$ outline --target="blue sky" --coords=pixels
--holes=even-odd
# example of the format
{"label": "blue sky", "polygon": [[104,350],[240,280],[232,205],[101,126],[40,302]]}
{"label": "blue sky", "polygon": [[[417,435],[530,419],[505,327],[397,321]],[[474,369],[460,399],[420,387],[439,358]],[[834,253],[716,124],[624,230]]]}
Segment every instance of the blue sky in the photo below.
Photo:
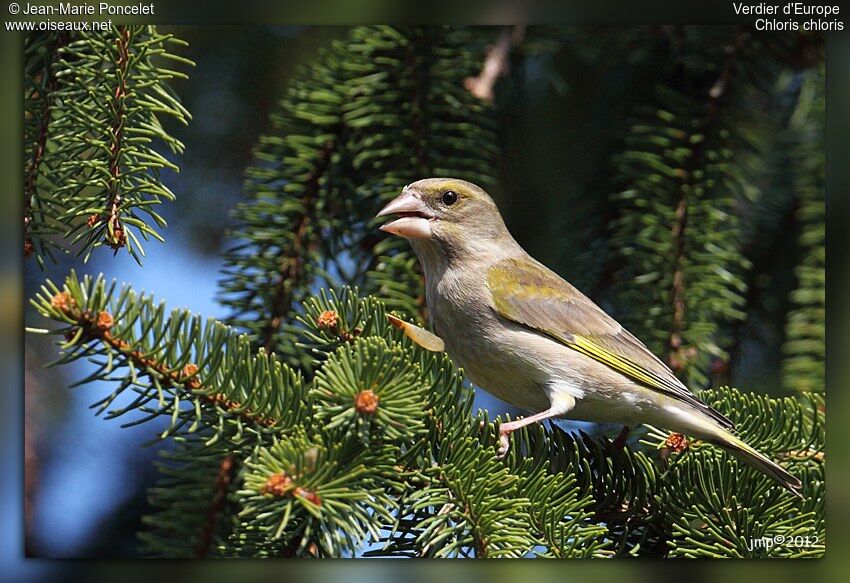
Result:
{"label": "blue sky", "polygon": [[[95,416],[90,403],[115,389],[111,383],[99,382],[72,389],[68,413],[51,438],[52,448],[48,466],[44,468],[34,518],[40,542],[55,556],[72,556],[94,533],[100,519],[114,510],[133,490],[122,486],[138,479],[149,468],[140,468],[138,464],[149,464],[157,446],[140,453],[140,446],[152,438],[158,425],[154,422],[124,429],[120,426],[132,416],[105,421]],[[166,244],[152,243],[146,246],[147,257],[142,268],[125,253],[105,259],[99,266],[109,268],[108,274],[140,291],[153,292],[158,299],[165,300],[169,308],[185,308],[206,316],[223,317],[225,311],[214,300],[221,259],[192,253],[177,230],[171,230]],[[65,373],[69,379],[83,378],[91,365],[85,361],[77,361]],[[95,275],[99,272],[95,264],[76,269]]]}

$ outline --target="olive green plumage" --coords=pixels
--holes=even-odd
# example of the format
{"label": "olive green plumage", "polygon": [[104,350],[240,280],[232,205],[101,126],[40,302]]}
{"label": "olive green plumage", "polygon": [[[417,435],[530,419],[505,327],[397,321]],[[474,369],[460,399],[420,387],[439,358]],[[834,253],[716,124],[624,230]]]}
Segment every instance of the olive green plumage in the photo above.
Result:
{"label": "olive green plumage", "polygon": [[681,382],[663,362],[654,355],[635,337],[570,284],[541,264],[517,259],[508,259],[495,264],[488,273],[488,283],[497,312],[506,319],[529,326],[576,350],[609,366],[632,380],[682,400],[706,413],[725,427],[731,427],[732,423],[720,413],[698,400]]}
{"label": "olive green plumage", "polygon": [[722,447],[798,495],[801,481],[733,435],[731,420],[701,401],[678,380],[671,370],[634,336],[574,287],[528,255],[510,235],[493,200],[480,187],[460,179],[434,178],[413,182],[378,215],[396,214],[397,218],[380,229],[408,238],[424,269],[430,324],[444,341],[446,350],[473,383],[502,400],[533,412],[529,417],[501,425],[501,454],[507,450],[509,433],[532,422],[558,417],[621,423],[628,426],[647,423],[698,437]]}

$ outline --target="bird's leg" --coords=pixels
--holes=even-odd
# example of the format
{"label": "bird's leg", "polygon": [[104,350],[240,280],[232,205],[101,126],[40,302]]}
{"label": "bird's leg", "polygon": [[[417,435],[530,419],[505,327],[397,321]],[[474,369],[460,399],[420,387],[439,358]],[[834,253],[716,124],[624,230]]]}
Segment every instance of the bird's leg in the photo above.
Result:
{"label": "bird's leg", "polygon": [[623,449],[626,444],[626,440],[630,433],[630,427],[624,425],[622,429],[618,435],[615,439],[613,443],[614,446],[619,449]]}
{"label": "bird's leg", "polygon": [[533,415],[499,425],[499,447],[497,457],[502,458],[507,454],[510,444],[509,435],[514,431],[520,428],[533,423],[562,415],[566,412],[562,407],[557,407],[553,406],[548,409]]}

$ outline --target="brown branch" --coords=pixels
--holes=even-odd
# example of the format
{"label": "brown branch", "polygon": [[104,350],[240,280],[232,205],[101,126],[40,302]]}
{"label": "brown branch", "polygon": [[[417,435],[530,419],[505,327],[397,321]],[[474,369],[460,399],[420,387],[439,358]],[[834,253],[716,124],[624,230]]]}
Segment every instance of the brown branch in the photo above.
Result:
{"label": "brown branch", "polygon": [[69,292],[65,291],[55,295],[52,300],[52,306],[60,310],[83,330],[83,337],[85,341],[97,340],[107,345],[133,363],[152,379],[164,380],[172,386],[181,388],[204,403],[224,410],[237,416],[243,421],[251,425],[268,428],[277,425],[279,421],[271,417],[261,415],[250,409],[243,409],[240,403],[229,398],[222,393],[212,392],[209,388],[205,388],[197,374],[199,368],[194,364],[188,364],[178,371],[173,367],[147,355],[142,351],[133,348],[130,342],[116,337],[110,332],[114,322],[111,314],[104,311],[94,314],[88,311],[81,311],[76,305]]}
{"label": "brown branch", "polygon": [[489,542],[480,530],[478,518],[468,501],[468,496],[460,489],[455,489],[446,475],[441,471],[439,474],[439,480],[441,484],[457,498],[456,502],[449,502],[442,507],[438,514],[446,514],[450,512],[457,506],[462,508],[462,513],[468,522],[473,539],[472,547],[475,553],[475,558],[488,558]]}
{"label": "brown branch", "polygon": [[195,558],[204,558],[208,556],[213,540],[218,517],[224,508],[226,501],[228,488],[233,479],[236,468],[236,460],[234,454],[226,454],[221,462],[215,481],[215,488],[211,504],[208,510],[198,546],[195,554]]}
{"label": "brown branch", "polygon": [[825,462],[825,452],[814,450],[806,450],[802,451],[792,450],[791,451],[783,452],[775,456],[781,461],[808,461],[813,460],[819,462]]}
{"label": "brown branch", "polygon": [[526,30],[526,25],[515,25],[509,30],[505,30],[500,36],[496,43],[488,49],[482,69],[478,76],[465,78],[464,87],[474,96],[488,103],[493,101],[495,83],[499,78],[507,75],[509,71],[509,63],[510,51],[512,47],[521,43],[525,36]]}
{"label": "brown branch", "polygon": [[[317,244],[315,237],[310,237],[310,225],[320,189],[320,181],[330,165],[331,158],[337,144],[337,138],[328,140],[320,152],[315,166],[305,184],[305,193],[301,201],[304,211],[295,230],[295,237],[292,244],[281,258],[279,276],[275,286],[275,292],[266,324],[263,328],[262,335],[259,343],[269,354],[273,352],[276,346],[275,336],[286,316],[291,310],[294,299],[293,291],[300,282],[304,273],[304,261],[300,251],[305,247],[311,252]],[[334,128],[334,134],[338,137],[343,128],[341,123]]]}
{"label": "brown branch", "polygon": [[39,133],[26,174],[24,186],[24,254],[26,258],[30,257],[34,251],[34,246],[31,235],[32,213],[32,200],[36,197],[38,172],[44,157],[46,147],[50,117],[50,96],[56,88],[57,84],[56,78],[52,73],[51,66],[60,49],[68,42],[68,35],[64,33],[59,33],[55,45],[52,50],[49,58],[45,59],[45,65],[43,75],[47,77],[43,91],[41,113],[39,121]]}
{"label": "brown branch", "polygon": [[684,232],[687,225],[687,202],[685,194],[686,184],[682,184],[681,197],[677,206],[675,214],[676,220],[671,230],[674,241],[674,269],[671,287],[672,319],[672,328],[668,344],[670,351],[668,363],[675,372],[682,372],[685,367],[680,353],[682,344],[681,334],[684,328],[685,314],[685,302],[684,298],[685,290],[683,267],[685,252],[685,239]]}
{"label": "brown branch", "polygon": [[[120,215],[122,198],[119,186],[119,176],[120,172],[126,95],[127,90],[126,83],[129,65],[129,53],[130,33],[129,26],[118,27],[119,35],[115,42],[118,53],[118,84],[115,89],[113,100],[114,112],[114,121],[111,129],[112,135],[112,144],[110,150],[111,157],[109,167],[111,182],[109,196],[107,222],[107,243],[116,250],[126,245],[126,237],[120,223]],[[89,223],[96,223],[96,218]]]}
{"label": "brown branch", "polygon": [[[450,513],[454,508],[454,504],[449,502],[442,505],[436,516],[444,516]],[[428,542],[430,543],[425,544],[419,553],[419,558],[427,558],[431,547],[432,542]],[[445,529],[445,525],[441,528],[437,528],[434,532],[435,537],[439,535]]]}
{"label": "brown branch", "polygon": [[32,209],[31,204],[36,192],[37,173],[42,161],[47,139],[47,133],[49,118],[49,100],[45,94],[43,106],[42,107],[39,134],[27,172],[24,191],[25,192],[24,205],[24,253],[27,258],[31,256],[34,250],[34,245],[31,237],[30,230],[32,219]]}

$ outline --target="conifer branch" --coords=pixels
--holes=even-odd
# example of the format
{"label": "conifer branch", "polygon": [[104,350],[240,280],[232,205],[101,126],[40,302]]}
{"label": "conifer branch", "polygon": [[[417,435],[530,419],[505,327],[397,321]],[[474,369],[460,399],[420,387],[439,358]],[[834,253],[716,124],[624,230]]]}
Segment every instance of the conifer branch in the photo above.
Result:
{"label": "conifer branch", "polygon": [[[146,298],[139,301],[126,289],[116,302],[103,280],[78,282],[72,275],[62,291],[49,284],[35,303],[44,315],[65,324],[64,362],[99,353],[123,355],[133,366],[123,372],[125,386],[147,373],[154,381],[153,389],[175,386],[202,405],[216,405],[203,432],[215,432],[215,417],[244,428],[225,437],[230,447],[245,447],[243,429],[256,424],[259,441],[245,453],[246,474],[230,491],[236,460],[231,452],[186,450],[181,464],[168,466],[166,477],[183,476],[185,485],[203,483],[187,510],[196,515],[183,525],[197,528],[184,552],[197,555],[217,544],[216,553],[256,556],[300,555],[333,556],[352,551],[368,537],[378,542],[382,528],[392,533],[382,554],[438,556],[524,556],[544,544],[544,556],[595,556],[658,552],[660,541],[676,537],[683,527],[653,503],[659,495],[682,505],[677,484],[700,480],[706,471],[722,477],[717,451],[695,443],[678,455],[673,483],[650,458],[585,435],[577,439],[557,429],[525,428],[515,437],[507,460],[495,459],[496,427],[471,411],[472,399],[444,354],[423,350],[387,320],[384,307],[374,299],[360,299],[350,291],[322,295],[305,305],[301,342],[321,357],[312,390],[301,394],[292,376],[285,390],[283,370],[269,357],[231,349],[248,343],[216,331],[202,334],[179,313],[167,322]],[[724,389],[706,393],[702,398],[725,413],[735,412],[743,439],[809,474],[809,488],[819,488],[823,463],[823,416],[817,396],[808,404],[791,399],[776,401]],[[734,479],[747,480],[746,503],[766,516],[789,511],[788,498],[777,496],[779,487],[741,467]],[[144,536],[151,548],[160,548],[174,528],[163,516],[148,521],[158,529]],[[229,491],[238,510],[239,524],[230,530],[217,527]],[[807,501],[801,515],[806,532],[819,532],[817,503]],[[172,490],[157,490],[156,505],[173,516]],[[182,418],[176,406],[150,410],[142,399],[134,408]],[[140,329],[152,345],[124,340],[130,329]],[[86,379],[122,380],[102,373],[118,368],[105,361],[102,370]],[[176,350],[208,338],[196,357]],[[233,393],[219,390],[224,382],[247,396],[242,407]],[[216,388],[201,385],[199,370],[209,371]],[[277,411],[275,427],[263,427],[268,411]],[[220,369],[208,359],[223,356],[228,368]],[[712,509],[698,505],[698,516],[708,519]],[[106,345],[112,352],[94,351],[93,340]],[[272,395],[256,394],[258,387],[273,388]],[[662,433],[661,443],[670,444],[669,434]],[[195,371],[190,360],[203,363]],[[157,394],[146,388],[148,400]],[[247,403],[258,403],[254,413]]]}
{"label": "conifer branch", "polygon": [[121,26],[106,31],[83,31],[60,49],[55,67],[58,85],[54,93],[55,110],[51,117],[50,138],[56,142],[50,156],[56,163],[51,177],[55,183],[54,196],[63,200],[66,208],[59,220],[69,246],[76,247],[77,254],[87,259],[96,247],[106,245],[117,251],[123,247],[139,262],[144,254],[140,239],[162,239],[154,226],[162,228],[166,223],[153,207],[163,200],[174,200],[174,195],[158,176],[164,167],[177,171],[177,166],[153,147],[159,140],[173,153],[182,153],[183,144],[163,129],[163,118],[171,118],[186,124],[190,116],[167,83],[174,78],[187,77],[184,73],[165,67],[168,60],[192,67],[192,62],[169,51],[170,46],[186,44],[172,36],[158,33],[154,26]]}
{"label": "conifer branch", "polygon": [[[107,226],[109,234],[107,243],[116,251],[126,244],[126,238],[121,227],[120,218],[120,211],[122,200],[120,189],[119,178],[122,164],[123,140],[123,126],[125,122],[125,100],[127,96],[127,82],[130,54],[130,29],[126,26],[118,26],[115,42],[117,50],[116,70],[117,74],[117,85],[114,91],[112,106],[114,117],[111,133],[110,157],[109,164],[110,186],[107,193],[107,201],[105,206],[108,210]],[[93,223],[99,219],[94,215]]]}
{"label": "conifer branch", "polygon": [[54,35],[50,34],[28,35],[25,39],[25,85],[24,115],[25,121],[24,144],[25,167],[24,172],[24,256],[29,259],[34,253],[41,265],[45,255],[52,258],[51,249],[56,244],[49,238],[56,234],[63,206],[51,190],[61,181],[61,176],[57,171],[55,158],[49,155],[47,151],[53,105],[54,94],[58,86],[55,63],[63,47],[70,42],[71,36],[67,33],[61,32]]}
{"label": "conifer branch", "polygon": [[202,327],[200,319],[176,310],[166,320],[163,305],[155,306],[150,297],[138,296],[128,288],[113,298],[114,283],[109,287],[103,278],[77,280],[73,271],[61,290],[50,281],[33,302],[40,313],[65,323],[66,327],[58,332],[66,335],[60,364],[91,357],[97,362],[97,370],[80,383],[99,379],[119,382],[118,390],[97,402],[98,412],[104,411],[127,389],[139,394],[131,404],[108,413],[110,419],[136,410],[147,416],[130,424],[165,415],[171,420],[160,439],[184,431],[189,434],[209,430],[209,443],[232,438],[241,443],[247,432],[260,439],[296,422],[305,411],[291,405],[301,399],[304,388],[299,376],[279,363],[275,357],[261,353],[252,355],[246,339],[211,319]]}
{"label": "conifer branch", "polygon": [[[699,397],[734,420],[740,437],[803,481],[804,500],[796,499],[761,474],[708,443],[650,426],[634,448],[600,437],[535,424],[515,432],[506,458],[495,458],[499,423],[475,407],[473,390],[437,343],[424,342],[405,324],[423,308],[418,263],[403,243],[383,237],[372,218],[407,182],[430,175],[461,176],[491,188],[498,154],[491,108],[464,88],[465,79],[485,77],[480,60],[489,32],[466,27],[357,26],[294,77],[247,174],[248,202],[240,206],[221,290],[233,327],[165,306],[98,278],[67,277],[61,288],[48,281],[32,302],[59,338],[59,365],[88,360],[88,375],[77,384],[109,380],[116,388],[93,405],[108,418],[131,414],[129,426],[164,419],[156,439],[173,439],[149,496],[153,512],[144,519],[145,552],[168,556],[331,557],[367,555],[425,557],[822,556],[824,526],[825,404],[818,393],[775,399],[726,387],[700,392]],[[708,355],[721,355],[729,337],[723,323],[742,318],[746,262],[740,251],[740,200],[754,200],[754,175],[740,159],[761,147],[737,117],[752,110],[735,99],[776,80],[760,53],[771,40],[740,29],[731,43],[717,32],[679,26],[675,56],[658,49],[663,71],[675,70],[636,117],[619,160],[617,207],[611,214],[612,250],[619,254],[611,280],[623,285],[615,302],[640,325],[631,327],[698,384]],[[69,114],[107,112],[91,121],[87,138],[100,144],[97,158],[79,158],[89,149],[67,133],[75,125],[52,110],[46,143],[58,135],[59,164],[43,155],[38,180],[69,176],[56,191],[66,193],[79,223],[97,211],[96,225],[79,225],[84,247],[94,229],[103,244],[111,221],[123,228],[136,226],[131,210],[150,206],[135,194],[158,188],[157,163],[131,167],[148,177],[134,192],[127,170],[132,149],[130,120],[153,122],[151,108],[179,118],[180,103],[143,92],[147,83],[162,84],[172,73],[150,61],[136,78],[133,64],[144,60],[139,38],[160,50],[165,39],[150,28],[128,27],[70,42],[61,49],[58,88]],[[794,302],[799,315],[788,321],[788,352],[806,358],[787,370],[816,383],[822,283],[822,214],[817,157],[802,149],[796,154],[813,166],[799,187],[806,256]],[[753,549],[749,539],[798,535],[820,540],[813,548]],[[27,148],[39,142],[38,119],[28,119]],[[92,96],[78,91],[89,83],[98,88]],[[121,394],[126,405],[107,411]],[[337,285],[354,280],[364,291]],[[818,125],[806,117],[805,136]]]}
{"label": "conifer branch", "polygon": [[[26,258],[30,257],[35,250],[35,244],[32,237],[31,230],[33,219],[32,212],[32,202],[38,198],[38,177],[47,144],[48,130],[50,119],[50,111],[52,95],[57,86],[56,77],[51,68],[60,50],[68,41],[69,37],[67,33],[59,33],[53,41],[47,41],[51,46],[48,54],[43,57],[38,71],[28,72],[29,75],[37,76],[41,79],[32,79],[32,84],[39,83],[41,87],[33,86],[27,99],[39,100],[38,113],[33,112],[32,116],[37,120],[37,137],[33,146],[25,173],[24,190],[24,254]],[[32,40],[33,45],[38,41]]]}
{"label": "conifer branch", "polygon": [[[627,187],[616,195],[620,212],[613,225],[612,249],[621,259],[615,281],[625,325],[650,341],[650,348],[665,355],[668,365],[690,384],[706,384],[712,361],[725,359],[731,340],[726,324],[742,319],[748,262],[740,253],[740,224],[737,209],[758,197],[756,166],[742,163],[749,156],[758,156],[764,144],[753,138],[749,130],[755,116],[745,120],[735,109],[736,99],[750,91],[762,91],[771,85],[769,79],[759,79],[750,62],[758,44],[749,45],[750,32],[736,28],[733,38],[725,43],[719,57],[719,72],[708,68],[704,71],[679,67],[677,83],[702,88],[695,97],[660,85],[656,91],[657,104],[644,109],[630,129],[625,150],[618,158],[619,182]],[[679,63],[693,63],[692,49],[685,43],[676,58]]]}
{"label": "conifer branch", "polygon": [[275,285],[275,291],[260,342],[268,354],[274,352],[276,347],[276,335],[284,319],[292,311],[294,298],[291,290],[305,285],[304,278],[302,250],[306,248],[308,255],[313,252],[317,244],[316,231],[310,228],[310,222],[316,210],[321,179],[330,165],[331,157],[336,148],[344,127],[341,123],[330,130],[332,136],[318,153],[315,165],[305,181],[305,191],[300,204],[303,213],[294,229],[294,237],[290,245],[284,250],[284,254],[280,259],[280,271]]}
{"label": "conifer branch", "polygon": [[[236,210],[235,247],[229,252],[221,292],[222,302],[232,310],[228,322],[246,331],[257,347],[264,347],[311,374],[308,356],[291,340],[297,335],[292,326],[311,285],[362,284],[368,293],[376,293],[400,312],[424,316],[424,294],[420,267],[403,241],[391,240],[377,230],[374,217],[384,202],[407,184],[423,176],[459,174],[486,185],[492,183],[492,130],[488,112],[462,86],[463,76],[478,65],[465,50],[472,40],[467,30],[451,28],[368,26],[351,29],[348,51],[336,45],[321,53],[315,64],[301,71],[272,119],[274,132],[262,138],[256,150],[256,164],[247,172],[250,201]],[[276,273],[270,286],[268,273]]]}
{"label": "conifer branch", "polygon": [[215,480],[215,487],[210,505],[207,511],[199,544],[195,553],[195,558],[206,558],[210,552],[217,524],[224,509],[229,487],[235,476],[236,464],[235,455],[227,454],[221,460]]}
{"label": "conifer branch", "polygon": [[247,423],[264,427],[272,427],[279,423],[276,419],[257,414],[250,409],[245,409],[242,405],[223,394],[212,391],[209,387],[205,387],[198,375],[198,366],[193,363],[186,364],[179,370],[171,364],[152,358],[147,352],[135,347],[128,341],[118,337],[112,331],[114,320],[112,314],[106,311],[94,313],[81,310],[69,291],[62,291],[51,297],[51,305],[72,322],[74,327],[66,333],[72,339],[81,332],[80,339],[85,342],[94,340],[99,341],[123,355],[145,374],[156,380],[165,381],[172,386],[178,387],[209,405],[217,407],[234,414]]}
{"label": "conifer branch", "polygon": [[[669,338],[667,363],[673,371],[681,375],[686,371],[686,363],[693,358],[693,348],[683,348],[682,337],[685,326],[685,305],[686,285],[683,265],[686,260],[686,232],[688,220],[688,202],[689,194],[696,185],[694,181],[694,173],[704,162],[704,151],[706,139],[694,143],[687,160],[676,174],[681,180],[680,197],[675,209],[675,221],[671,230],[673,241],[673,252],[671,288],[670,292],[672,319]],[[717,119],[723,100],[733,79],[736,58],[748,36],[746,31],[740,29],[735,32],[733,41],[725,49],[726,55],[719,75],[707,93],[704,117],[700,120],[694,133],[705,136],[711,131],[712,125]]]}
{"label": "conifer branch", "polygon": [[790,129],[791,139],[790,160],[803,168],[790,183],[793,199],[797,201],[795,218],[800,226],[798,244],[803,258],[795,270],[796,286],[789,299],[793,307],[785,324],[786,340],[783,350],[785,357],[782,370],[783,385],[796,392],[823,391],[825,384],[825,298],[826,292],[825,225],[825,202],[824,198],[825,164],[823,152],[824,136],[824,109],[823,70],[810,74],[803,86],[804,93],[798,107],[801,111],[793,117]]}

